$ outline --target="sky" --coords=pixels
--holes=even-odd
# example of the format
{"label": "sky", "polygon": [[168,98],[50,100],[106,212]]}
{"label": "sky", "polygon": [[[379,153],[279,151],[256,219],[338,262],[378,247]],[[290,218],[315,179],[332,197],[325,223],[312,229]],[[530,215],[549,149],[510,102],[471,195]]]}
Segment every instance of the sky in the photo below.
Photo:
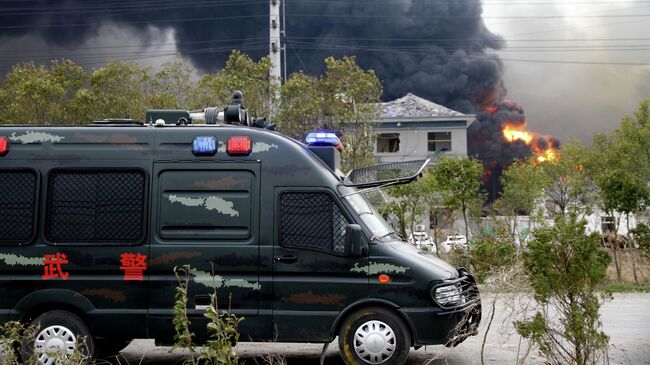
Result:
{"label": "sky", "polygon": [[[528,129],[558,137],[562,141],[573,138],[589,143],[594,133],[609,132],[616,128],[622,116],[633,114],[642,100],[650,97],[650,66],[587,64],[592,63],[641,63],[650,64],[650,17],[627,17],[633,15],[650,14],[650,1],[567,0],[555,2],[546,0],[515,1],[485,0],[484,5],[484,21],[491,31],[502,36],[506,42],[504,49],[497,51],[504,63],[503,79],[507,90],[507,97],[523,106],[526,111]],[[565,18],[524,19],[495,19],[491,16],[525,16],[562,16]],[[531,60],[561,62],[584,62],[584,64],[524,62],[515,60]],[[586,17],[595,15],[608,17]]]}
{"label": "sky", "polygon": [[[384,84],[387,97],[396,97],[411,91],[445,105],[472,112],[466,103],[470,96],[495,86],[496,79],[502,78],[504,97],[521,105],[525,111],[529,130],[558,137],[562,141],[573,138],[589,143],[594,133],[613,131],[623,115],[633,113],[642,99],[650,97],[650,1],[641,0],[477,0],[357,0],[356,4],[344,1],[288,0],[286,12],[311,16],[288,16],[287,33],[292,40],[288,51],[289,71],[301,69],[313,73],[321,72],[323,55],[357,54],[364,66],[376,68]],[[0,68],[0,74],[5,74],[14,62],[32,59],[41,63],[53,58],[69,57],[89,69],[102,66],[108,58],[125,59],[134,58],[146,66],[158,67],[180,53],[196,66],[197,74],[217,71],[231,48],[240,47],[255,57],[264,55],[266,44],[265,18],[256,15],[268,10],[268,5],[253,1],[244,9],[230,4],[249,0],[221,0],[223,7],[206,10],[198,6],[194,9],[175,8],[172,1],[137,0],[145,3],[141,13],[133,14],[114,10],[86,14],[75,9],[75,0],[0,0]],[[414,50],[390,51],[408,43],[408,37],[438,37],[435,47],[423,42],[413,43],[430,53],[432,57],[420,57]],[[341,40],[351,34],[361,37],[400,37],[397,42],[370,44],[381,49],[368,49],[368,43]],[[457,44],[462,53],[446,50],[443,39],[457,35],[473,45]],[[191,22],[180,25],[178,19],[228,15],[233,11],[233,19]],[[29,6],[42,6],[47,16],[31,17]],[[206,55],[194,53],[208,41],[212,52]],[[79,27],[50,27],[46,24],[84,24]],[[492,53],[502,58],[500,66],[491,58]],[[331,19],[321,16],[316,14],[333,14]],[[309,36],[319,39],[310,44]],[[101,3],[90,0],[81,4]],[[500,44],[495,34],[504,38]]]}

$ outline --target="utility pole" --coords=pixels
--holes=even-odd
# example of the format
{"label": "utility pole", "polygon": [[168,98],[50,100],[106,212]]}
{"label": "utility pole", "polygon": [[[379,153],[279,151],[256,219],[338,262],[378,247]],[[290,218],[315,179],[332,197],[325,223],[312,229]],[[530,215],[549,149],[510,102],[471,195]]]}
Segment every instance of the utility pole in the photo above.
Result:
{"label": "utility pole", "polygon": [[273,80],[272,82],[281,82],[282,73],[281,50],[282,52],[281,37],[280,9],[281,3],[280,5],[281,0],[270,0],[270,31],[269,56],[272,63],[272,67],[270,73],[270,75]]}

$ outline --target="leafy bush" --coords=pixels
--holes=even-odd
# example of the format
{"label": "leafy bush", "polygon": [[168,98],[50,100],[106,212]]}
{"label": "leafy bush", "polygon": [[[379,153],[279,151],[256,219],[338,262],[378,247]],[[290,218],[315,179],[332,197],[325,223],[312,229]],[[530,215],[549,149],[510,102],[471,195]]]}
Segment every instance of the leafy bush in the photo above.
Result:
{"label": "leafy bush", "polygon": [[642,253],[647,256],[650,256],[650,227],[645,224],[638,224],[636,228],[631,231],[634,241],[635,246],[641,249]]}
{"label": "leafy bush", "polygon": [[479,281],[483,281],[488,276],[496,270],[500,268],[512,265],[516,258],[516,251],[512,238],[505,228],[497,228],[494,233],[482,233],[474,237],[469,249],[470,251],[469,259],[472,266],[473,270]]}
{"label": "leafy bush", "polygon": [[533,239],[528,245],[529,251],[524,254],[524,264],[527,277],[534,291],[535,299],[540,307],[531,320],[515,322],[518,333],[532,341],[546,358],[548,364],[571,364],[584,365],[597,363],[606,356],[600,357],[607,351],[608,337],[601,329],[599,310],[603,300],[607,298],[607,293],[597,294],[596,292],[607,279],[606,271],[611,259],[608,253],[600,247],[598,236],[585,234],[585,223],[576,221],[574,217],[564,219],[559,217],[553,227],[540,228],[533,233]]}

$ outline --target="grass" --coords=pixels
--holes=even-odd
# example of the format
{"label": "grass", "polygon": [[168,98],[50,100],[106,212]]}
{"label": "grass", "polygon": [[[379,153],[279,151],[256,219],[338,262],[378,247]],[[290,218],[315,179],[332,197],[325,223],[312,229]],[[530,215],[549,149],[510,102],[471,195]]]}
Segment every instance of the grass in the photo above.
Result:
{"label": "grass", "polygon": [[609,292],[616,293],[624,293],[641,292],[646,293],[650,292],[650,282],[640,283],[640,284],[620,282],[610,282],[603,287],[604,290]]}

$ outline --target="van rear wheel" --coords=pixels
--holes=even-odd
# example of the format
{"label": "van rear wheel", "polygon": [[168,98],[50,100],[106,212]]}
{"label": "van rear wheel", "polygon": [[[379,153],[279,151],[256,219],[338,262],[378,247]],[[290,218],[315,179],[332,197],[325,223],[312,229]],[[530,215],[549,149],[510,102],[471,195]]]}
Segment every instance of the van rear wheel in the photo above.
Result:
{"label": "van rear wheel", "polygon": [[94,350],[94,341],[88,328],[82,320],[77,316],[69,312],[60,310],[54,310],[43,313],[31,322],[30,326],[36,327],[36,335],[22,346],[22,356],[23,360],[28,362],[34,359],[38,364],[49,365],[59,363],[57,360],[62,358],[82,364],[89,363],[92,357]]}
{"label": "van rear wheel", "polygon": [[411,338],[408,329],[397,315],[389,310],[377,307],[358,310],[346,318],[339,332],[339,349],[342,357],[347,365],[401,365],[406,362],[411,345]]}

